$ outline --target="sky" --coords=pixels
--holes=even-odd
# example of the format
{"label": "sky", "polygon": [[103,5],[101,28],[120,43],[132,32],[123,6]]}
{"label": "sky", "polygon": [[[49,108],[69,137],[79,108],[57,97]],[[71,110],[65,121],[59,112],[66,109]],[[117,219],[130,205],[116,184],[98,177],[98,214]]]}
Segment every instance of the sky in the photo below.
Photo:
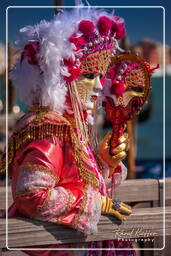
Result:
{"label": "sky", "polygon": [[[127,34],[131,43],[135,43],[145,38],[147,38],[159,42],[163,43],[163,19],[164,11],[166,14],[166,44],[171,45],[170,25],[171,23],[171,5],[170,0],[114,0],[104,0],[106,1],[99,0],[93,1],[89,0],[89,3],[93,6],[104,6],[104,2],[106,6],[163,6],[165,10],[162,8],[125,8],[115,8],[115,14],[124,17],[126,24]],[[17,40],[19,33],[19,29],[27,25],[35,24],[40,22],[40,20],[45,19],[50,20],[53,16],[53,9],[45,8],[38,8],[40,9],[32,8],[10,8],[8,11],[8,19],[9,23],[8,28],[8,33],[9,41],[13,44],[15,40]],[[0,42],[5,42],[5,34],[6,30],[5,17],[5,11],[8,6],[53,6],[55,1],[53,0],[0,0]],[[74,0],[62,1],[64,6],[74,6]]]}

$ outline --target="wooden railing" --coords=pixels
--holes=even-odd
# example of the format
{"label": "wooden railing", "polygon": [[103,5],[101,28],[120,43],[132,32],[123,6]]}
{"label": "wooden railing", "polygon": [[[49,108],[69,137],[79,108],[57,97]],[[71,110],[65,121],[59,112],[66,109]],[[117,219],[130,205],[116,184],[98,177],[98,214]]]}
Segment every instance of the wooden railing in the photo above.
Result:
{"label": "wooden railing", "polygon": [[[44,222],[23,218],[12,218],[8,219],[8,247],[11,248],[53,244],[70,243],[79,243],[83,242],[116,239],[128,239],[136,241],[143,240],[145,249],[152,248],[152,251],[145,251],[146,255],[158,255],[171,255],[171,246],[169,243],[171,236],[171,206],[168,206],[165,209],[166,220],[165,224],[166,244],[165,252],[157,249],[153,251],[153,248],[163,248],[164,222],[164,208],[162,207],[163,201],[163,180],[151,179],[139,180],[127,180],[120,186],[117,192],[117,197],[126,202],[129,202],[134,205],[133,212],[130,216],[128,216],[126,221],[120,224],[115,218],[110,218],[106,216],[102,216],[98,225],[98,233],[94,235],[85,236],[65,226]],[[171,178],[167,178],[165,183],[166,185],[166,191],[165,196],[167,205],[171,199]],[[0,237],[1,247],[4,251],[6,246],[5,237],[5,219],[1,219],[2,225],[2,230]],[[0,199],[2,203],[1,205],[1,209],[5,207],[4,202],[5,192],[5,188],[1,188]],[[4,252],[4,256],[11,256],[16,255],[9,252]],[[12,201],[9,188],[9,201]],[[136,205],[135,202],[139,202]]]}

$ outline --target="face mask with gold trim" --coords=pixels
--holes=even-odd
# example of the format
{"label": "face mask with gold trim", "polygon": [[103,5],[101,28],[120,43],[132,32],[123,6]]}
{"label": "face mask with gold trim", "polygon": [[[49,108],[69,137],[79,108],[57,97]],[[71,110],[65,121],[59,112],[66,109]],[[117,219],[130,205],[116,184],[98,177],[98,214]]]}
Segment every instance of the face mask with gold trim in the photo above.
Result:
{"label": "face mask with gold trim", "polygon": [[93,110],[94,108],[95,103],[99,96],[103,87],[100,80],[101,76],[100,74],[95,74],[89,73],[91,74],[87,74],[80,76],[76,81],[75,80],[78,93],[79,98],[81,102],[84,111],[85,110]]}

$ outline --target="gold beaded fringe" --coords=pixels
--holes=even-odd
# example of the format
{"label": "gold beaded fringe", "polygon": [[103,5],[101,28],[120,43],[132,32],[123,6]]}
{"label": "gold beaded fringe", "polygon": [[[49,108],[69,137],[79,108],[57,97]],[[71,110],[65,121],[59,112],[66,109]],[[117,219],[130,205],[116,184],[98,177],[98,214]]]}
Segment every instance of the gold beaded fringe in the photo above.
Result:
{"label": "gold beaded fringe", "polygon": [[[87,184],[91,184],[94,188],[98,188],[98,181],[95,174],[91,169],[91,162],[88,155],[87,154],[83,149],[81,145],[78,140],[77,136],[75,135],[74,131],[71,127],[66,124],[61,124],[63,125],[48,123],[44,123],[42,124],[36,125],[31,124],[27,126],[18,132],[19,133],[14,133],[12,137],[9,139],[8,152],[8,167],[12,162],[14,157],[18,149],[19,149],[26,143],[31,143],[31,142],[36,140],[43,139],[49,136],[55,136],[62,140],[71,139],[72,147],[73,147],[74,157],[78,167],[79,171],[79,175],[82,180]],[[6,169],[6,156],[4,153],[0,162],[0,173],[5,173]],[[9,176],[11,176],[10,174],[9,172]]]}
{"label": "gold beaded fringe", "polygon": [[[49,136],[55,136],[61,139],[67,138],[68,134],[68,130],[69,126],[65,124],[60,125],[58,124],[44,123],[40,125],[34,125],[32,124],[27,126],[17,133],[14,133],[10,139],[9,138],[8,151],[8,165],[10,165],[18,149],[20,149],[22,145],[26,143],[30,143],[33,141],[43,139]],[[6,156],[4,153],[0,162],[0,173],[4,173],[6,169]]]}

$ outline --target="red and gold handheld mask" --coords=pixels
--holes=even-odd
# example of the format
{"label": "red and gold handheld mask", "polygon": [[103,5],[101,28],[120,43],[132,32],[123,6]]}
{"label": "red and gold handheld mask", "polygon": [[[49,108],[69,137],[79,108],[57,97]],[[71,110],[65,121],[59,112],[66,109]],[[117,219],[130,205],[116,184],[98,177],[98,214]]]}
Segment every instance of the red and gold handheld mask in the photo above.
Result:
{"label": "red and gold handheld mask", "polygon": [[106,115],[107,119],[112,122],[113,128],[112,147],[117,146],[118,142],[118,137],[122,136],[122,130],[124,125],[126,121],[131,119],[134,114],[139,112],[146,101],[150,88],[150,77],[153,70],[145,60],[140,57],[136,55],[130,54],[122,54],[112,59],[110,67],[106,77],[106,83],[104,91],[105,99],[104,106],[105,104]]}

